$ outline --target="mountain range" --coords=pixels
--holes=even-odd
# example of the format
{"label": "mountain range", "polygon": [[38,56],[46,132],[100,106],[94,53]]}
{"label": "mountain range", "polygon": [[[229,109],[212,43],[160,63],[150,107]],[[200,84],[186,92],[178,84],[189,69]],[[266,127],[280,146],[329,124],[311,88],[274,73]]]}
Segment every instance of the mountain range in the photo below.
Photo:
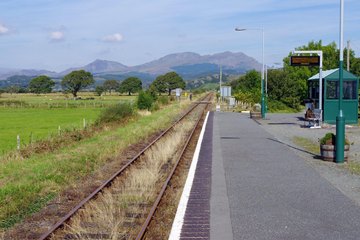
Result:
{"label": "mountain range", "polygon": [[184,52],[182,53],[178,53],[170,54],[156,60],[151,61],[147,63],[135,66],[128,66],[114,61],[100,60],[98,59],[84,66],[67,69],[60,72],[56,72],[44,70],[28,69],[8,69],[0,68],[0,79],[4,80],[14,75],[31,76],[46,75],[53,78],[61,78],[72,71],[82,69],[91,72],[97,79],[107,79],[111,78],[120,80],[128,76],[135,76],[153,79],[158,75],[171,71],[175,71],[185,79],[190,79],[209,74],[219,73],[219,66],[221,65],[225,74],[241,74],[252,69],[260,69],[261,64],[253,58],[248,56],[243,53],[224,52],[211,55],[202,55],[191,52]]}

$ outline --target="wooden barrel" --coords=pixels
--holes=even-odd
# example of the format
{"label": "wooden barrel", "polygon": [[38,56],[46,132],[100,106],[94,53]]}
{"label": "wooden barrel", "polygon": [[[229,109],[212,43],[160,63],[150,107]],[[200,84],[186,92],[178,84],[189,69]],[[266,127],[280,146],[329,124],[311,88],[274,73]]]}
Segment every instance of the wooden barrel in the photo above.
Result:
{"label": "wooden barrel", "polygon": [[[336,158],[335,145],[320,145],[320,150],[322,159],[326,161],[330,161],[334,162]],[[347,161],[349,157],[349,150],[350,146],[349,145],[345,145],[344,148],[344,160]]]}

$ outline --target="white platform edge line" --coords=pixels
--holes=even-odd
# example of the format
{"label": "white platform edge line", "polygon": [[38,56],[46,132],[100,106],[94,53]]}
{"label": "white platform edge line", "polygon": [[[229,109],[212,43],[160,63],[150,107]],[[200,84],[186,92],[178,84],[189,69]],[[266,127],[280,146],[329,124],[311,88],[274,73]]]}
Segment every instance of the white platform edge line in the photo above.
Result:
{"label": "white platform edge line", "polygon": [[209,112],[208,111],[200,134],[194,154],[185,185],[183,191],[177,210],[174,220],[169,238],[169,240],[179,240],[180,238],[182,228],[187,205],[189,199],[190,193],[192,187],[196,169],[202,142],[206,127],[209,114]]}

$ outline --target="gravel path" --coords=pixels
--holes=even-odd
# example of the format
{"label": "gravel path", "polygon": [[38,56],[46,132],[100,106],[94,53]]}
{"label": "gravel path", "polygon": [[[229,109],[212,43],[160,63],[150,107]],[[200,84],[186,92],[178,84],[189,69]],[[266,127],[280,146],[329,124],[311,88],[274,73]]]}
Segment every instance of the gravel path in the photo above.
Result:
{"label": "gravel path", "polygon": [[[292,149],[317,171],[320,175],[326,179],[344,194],[360,206],[360,176],[351,173],[343,166],[348,163],[339,164],[321,161],[312,153],[310,153],[295,144],[293,140],[296,136],[308,139],[318,144],[318,140],[328,132],[336,133],[336,129],[334,125],[326,125],[319,129],[311,129],[303,126],[307,124],[307,123],[303,121],[303,113],[299,113],[295,114],[267,114],[266,119],[257,120],[265,130],[274,136],[280,141]],[[360,128],[357,126],[350,126],[346,125],[346,135],[352,144],[350,148],[350,161],[360,163]]]}

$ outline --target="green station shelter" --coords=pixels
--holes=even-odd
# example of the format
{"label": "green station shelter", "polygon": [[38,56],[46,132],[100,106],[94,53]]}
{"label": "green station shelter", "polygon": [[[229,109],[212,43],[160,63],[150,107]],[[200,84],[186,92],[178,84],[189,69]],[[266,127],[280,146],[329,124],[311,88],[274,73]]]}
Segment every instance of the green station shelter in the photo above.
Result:
{"label": "green station shelter", "polygon": [[[331,70],[323,71],[322,76],[323,95],[322,104],[322,110],[323,108],[322,116],[323,122],[330,124],[335,124],[337,115],[339,111],[338,107],[339,103],[339,69],[333,69]],[[345,70],[343,72],[343,111],[345,118],[345,124],[358,124],[358,96],[359,78],[353,74]],[[315,108],[319,108],[319,74],[316,74],[308,79],[309,98],[315,101]]]}

